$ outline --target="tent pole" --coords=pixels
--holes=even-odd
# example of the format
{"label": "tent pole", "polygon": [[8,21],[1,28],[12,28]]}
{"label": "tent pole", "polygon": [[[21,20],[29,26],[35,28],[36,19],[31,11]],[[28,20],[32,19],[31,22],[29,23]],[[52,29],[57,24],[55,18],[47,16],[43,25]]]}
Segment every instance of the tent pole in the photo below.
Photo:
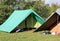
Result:
{"label": "tent pole", "polygon": [[32,15],[32,28],[33,26],[33,13]]}
{"label": "tent pole", "polygon": [[32,27],[34,28],[33,22],[34,20],[33,16],[34,16],[32,13]]}
{"label": "tent pole", "polygon": [[58,25],[59,18],[58,14],[57,17],[57,23]]}
{"label": "tent pole", "polygon": [[27,18],[25,21],[25,28],[27,28]]}

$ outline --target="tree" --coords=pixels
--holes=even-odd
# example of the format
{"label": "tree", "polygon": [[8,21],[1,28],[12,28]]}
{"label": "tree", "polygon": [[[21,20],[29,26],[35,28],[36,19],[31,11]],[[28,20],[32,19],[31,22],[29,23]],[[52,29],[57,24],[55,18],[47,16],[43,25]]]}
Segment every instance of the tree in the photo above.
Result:
{"label": "tree", "polygon": [[50,15],[49,13],[49,9],[50,7],[49,6],[44,4],[44,2],[38,1],[36,2],[32,2],[31,4],[31,2],[26,4],[25,8],[23,9],[32,9],[36,11],[39,15],[45,19]]}
{"label": "tree", "polygon": [[10,16],[13,11],[13,9],[7,5],[0,5],[0,24],[1,24]]}
{"label": "tree", "polygon": [[51,8],[50,9],[50,14],[54,12],[59,8],[60,8],[60,6],[59,6],[56,4],[52,4]]}

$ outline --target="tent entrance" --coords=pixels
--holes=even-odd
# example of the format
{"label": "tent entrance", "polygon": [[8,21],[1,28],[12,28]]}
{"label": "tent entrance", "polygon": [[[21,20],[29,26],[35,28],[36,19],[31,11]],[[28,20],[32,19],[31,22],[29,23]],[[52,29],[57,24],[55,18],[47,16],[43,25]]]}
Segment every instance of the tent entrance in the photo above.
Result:
{"label": "tent entrance", "polygon": [[36,19],[34,18],[34,14],[30,14],[25,20],[25,28],[30,28],[35,29],[34,26],[36,23]]}

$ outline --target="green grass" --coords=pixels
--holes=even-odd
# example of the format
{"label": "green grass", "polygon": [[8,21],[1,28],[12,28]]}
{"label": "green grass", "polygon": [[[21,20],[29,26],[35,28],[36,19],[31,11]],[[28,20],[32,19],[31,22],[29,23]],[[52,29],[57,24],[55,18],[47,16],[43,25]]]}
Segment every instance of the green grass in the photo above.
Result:
{"label": "green grass", "polygon": [[41,34],[38,32],[34,33],[33,31],[25,31],[25,32],[13,33],[0,32],[0,41],[60,41],[60,35],[47,35]]}

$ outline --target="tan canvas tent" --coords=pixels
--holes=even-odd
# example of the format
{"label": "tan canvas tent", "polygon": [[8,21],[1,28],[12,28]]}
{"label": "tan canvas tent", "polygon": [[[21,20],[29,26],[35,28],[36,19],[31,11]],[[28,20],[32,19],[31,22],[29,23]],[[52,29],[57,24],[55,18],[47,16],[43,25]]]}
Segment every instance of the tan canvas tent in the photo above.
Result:
{"label": "tan canvas tent", "polygon": [[49,30],[51,32],[56,32],[60,33],[60,8],[56,10],[56,12],[51,15],[46,21],[46,22],[37,29],[36,28],[35,32],[43,30]]}

